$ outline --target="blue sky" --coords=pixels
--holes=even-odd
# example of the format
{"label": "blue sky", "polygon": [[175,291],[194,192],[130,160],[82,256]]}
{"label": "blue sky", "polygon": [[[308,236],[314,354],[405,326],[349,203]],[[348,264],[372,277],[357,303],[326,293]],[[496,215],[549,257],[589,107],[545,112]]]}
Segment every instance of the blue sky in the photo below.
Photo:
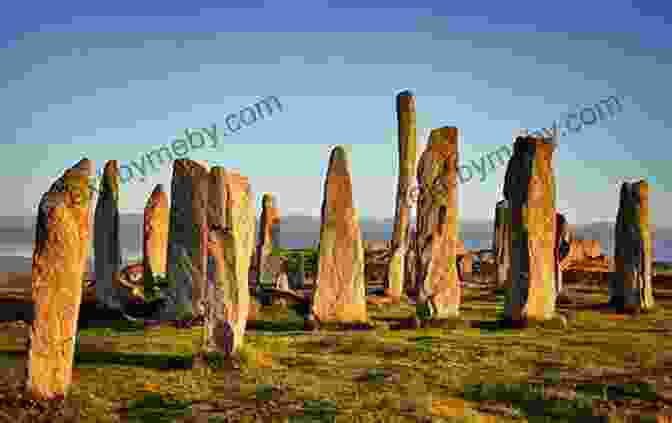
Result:
{"label": "blue sky", "polygon": [[[318,214],[329,151],[336,144],[351,144],[355,202],[362,216],[393,217],[397,168],[395,93],[410,88],[417,96],[418,142],[423,146],[431,128],[450,125],[461,129],[460,161],[480,160],[480,156],[511,142],[514,128],[547,126],[567,113],[612,95],[623,98],[623,110],[612,118],[561,138],[555,157],[558,207],[574,224],[615,219],[620,182],[647,177],[652,187],[652,221],[668,227],[666,216],[672,202],[669,160],[672,118],[667,96],[672,66],[670,7],[660,2],[617,1],[593,3],[574,1],[550,4],[540,2],[326,1],[245,1],[137,2],[25,1],[0,15],[0,127],[4,154],[0,155],[0,180],[8,200],[0,210],[0,215],[34,215],[41,195],[64,169],[86,156],[102,168],[105,160],[117,159],[122,165],[172,140],[186,129],[223,124],[226,115],[269,95],[278,96],[285,110],[228,138],[215,149],[201,149],[191,158],[238,169],[250,178],[259,206],[263,192],[274,192],[283,214]],[[475,179],[460,186],[460,216],[464,219],[489,219],[500,197],[505,167],[501,166],[482,183]],[[122,212],[141,212],[156,182],[170,186],[170,165],[141,182],[124,185],[121,197]]]}

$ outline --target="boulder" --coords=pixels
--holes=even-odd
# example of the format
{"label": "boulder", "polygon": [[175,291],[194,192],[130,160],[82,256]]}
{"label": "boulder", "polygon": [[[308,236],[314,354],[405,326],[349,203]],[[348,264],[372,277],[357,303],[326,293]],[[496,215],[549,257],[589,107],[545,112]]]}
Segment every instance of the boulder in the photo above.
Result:
{"label": "boulder", "polygon": [[318,323],[363,323],[368,321],[366,305],[366,284],[364,270],[364,252],[358,214],[353,204],[351,173],[349,159],[344,148],[338,145],[331,152],[325,183],[321,220],[318,271],[313,299],[312,313]]}
{"label": "boulder", "polygon": [[609,289],[610,303],[618,308],[625,309],[629,311],[643,311],[652,309],[655,305],[651,287],[652,269],[652,248],[651,231],[649,219],[649,184],[644,180],[634,183],[623,182],[620,194],[620,200],[615,229],[615,240],[614,271]]}
{"label": "boulder", "polygon": [[419,301],[423,303],[431,302],[430,319],[451,319],[459,316],[459,308],[461,297],[461,290],[458,277],[457,260],[457,253],[459,246],[457,218],[458,203],[457,190],[458,132],[456,127],[445,127],[438,129],[433,129],[426,149],[421,155],[418,166],[417,178],[420,191],[417,208],[416,259],[416,285],[420,296]]}
{"label": "boulder", "polygon": [[35,317],[31,324],[28,351],[27,391],[35,400],[44,400],[67,396],[72,382],[72,372],[77,324],[82,296],[82,283],[90,251],[90,216],[93,208],[90,199],[89,178],[93,176],[94,163],[84,158],[61,176],[42,197],[38,209],[32,267],[32,297]]}

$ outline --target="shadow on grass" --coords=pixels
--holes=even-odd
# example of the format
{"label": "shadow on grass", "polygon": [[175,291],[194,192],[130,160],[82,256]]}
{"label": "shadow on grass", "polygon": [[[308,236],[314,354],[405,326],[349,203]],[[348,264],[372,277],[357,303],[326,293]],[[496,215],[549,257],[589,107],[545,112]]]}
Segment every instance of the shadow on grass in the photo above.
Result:
{"label": "shadow on grass", "polygon": [[[593,400],[608,400],[608,401],[629,399],[640,400],[655,400],[655,386],[647,384],[613,385],[591,384],[577,385],[575,389],[576,398],[572,400],[558,399],[547,399],[544,395],[544,387],[551,385],[535,384],[477,384],[473,385],[465,385],[464,394],[464,399],[477,402],[486,401],[494,401],[511,403],[513,407],[529,417],[531,422],[536,421],[570,422],[581,421],[609,422],[608,417],[594,415]],[[640,416],[640,422],[656,422],[656,416]]]}
{"label": "shadow on grass", "polygon": [[178,369],[190,369],[192,366],[192,355],[169,354],[159,353],[129,353],[98,351],[79,351],[75,356],[75,364],[94,364],[98,366],[113,365],[132,366],[163,370]]}

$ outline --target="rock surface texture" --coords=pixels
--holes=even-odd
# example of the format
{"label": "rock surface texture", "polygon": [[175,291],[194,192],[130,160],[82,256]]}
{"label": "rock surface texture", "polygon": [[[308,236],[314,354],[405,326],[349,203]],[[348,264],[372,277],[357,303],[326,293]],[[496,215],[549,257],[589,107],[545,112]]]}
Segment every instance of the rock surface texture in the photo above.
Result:
{"label": "rock surface texture", "polygon": [[364,269],[364,251],[358,215],[353,203],[351,171],[348,156],[343,147],[337,146],[331,152],[325,184],[321,218],[318,271],[312,306],[312,314],[319,323],[362,323],[368,321],[366,305],[366,285]]}
{"label": "rock surface texture", "polygon": [[416,260],[416,284],[419,295],[419,301],[430,305],[430,319],[458,318],[461,295],[457,265],[457,254],[459,246],[457,219],[458,202],[457,191],[458,131],[456,127],[444,127],[439,129],[433,129],[426,150],[422,153],[418,165],[417,179],[420,190],[417,209]]}
{"label": "rock surface texture", "polygon": [[406,262],[405,261],[409,243],[408,236],[408,228],[411,216],[410,191],[414,183],[416,166],[416,133],[415,96],[409,91],[403,91],[397,95],[396,104],[398,127],[399,175],[398,181],[394,225],[392,237],[392,254],[388,266],[386,289],[386,294],[395,299],[401,299],[403,288]]}
{"label": "rock surface texture", "polygon": [[518,137],[514,144],[514,152],[507,166],[504,188],[504,198],[508,200],[511,212],[512,231],[511,266],[510,270],[511,288],[505,307],[505,316],[515,321],[528,320],[544,321],[555,318],[555,283],[555,238],[556,234],[555,183],[552,164],[553,152],[556,146],[550,138]]}
{"label": "rock surface texture", "polygon": [[96,206],[94,220],[94,264],[96,279],[95,290],[97,303],[110,310],[121,310],[126,303],[122,298],[125,290],[119,288],[115,282],[119,276],[122,264],[121,249],[119,234],[119,183],[118,164],[115,159],[106,163],[100,184],[99,195]]}
{"label": "rock surface texture", "polygon": [[206,273],[208,232],[207,221],[208,191],[209,187],[208,169],[197,162],[187,159],[179,159],[174,161],[171,192],[171,203],[168,242],[168,254],[167,271],[174,279],[175,285],[165,305],[160,314],[161,319],[176,319],[181,312],[192,313],[195,317],[202,313],[201,307],[203,292],[203,288],[198,281],[194,281],[190,273],[186,272],[183,266],[179,265],[183,249],[187,252],[193,265],[202,273]]}
{"label": "rock surface texture", "polygon": [[649,219],[649,187],[645,179],[635,183],[623,183],[620,194],[620,200],[615,229],[615,240],[614,271],[610,285],[610,303],[616,307],[630,311],[639,310],[643,311],[652,309],[654,305],[651,282],[652,274],[652,243]]}
{"label": "rock surface texture", "polygon": [[35,313],[35,317],[31,324],[28,353],[27,392],[35,399],[51,399],[67,396],[71,385],[75,338],[82,294],[82,282],[90,250],[90,219],[92,208],[90,199],[89,178],[93,176],[94,164],[87,159],[83,159],[59,178],[43,196],[39,204],[36,227],[36,235],[32,269],[32,297]]}

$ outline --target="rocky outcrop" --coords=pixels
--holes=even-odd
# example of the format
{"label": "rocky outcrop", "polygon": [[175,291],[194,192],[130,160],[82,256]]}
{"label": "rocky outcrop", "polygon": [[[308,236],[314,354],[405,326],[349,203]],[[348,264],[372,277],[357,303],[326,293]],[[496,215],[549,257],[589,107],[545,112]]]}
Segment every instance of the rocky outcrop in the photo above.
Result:
{"label": "rocky outcrop", "polygon": [[106,162],[99,189],[99,197],[96,205],[94,221],[94,265],[96,277],[96,295],[97,303],[108,310],[121,310],[126,301],[121,297],[126,291],[120,289],[115,283],[122,264],[121,249],[119,235],[119,183],[118,164],[116,160]]}
{"label": "rocky outcrop", "polygon": [[609,291],[610,303],[616,307],[628,311],[652,309],[655,305],[651,287],[652,269],[652,243],[649,219],[649,184],[644,180],[634,183],[623,183],[620,193],[620,200],[615,229],[615,238],[614,271]]}
{"label": "rocky outcrop", "polygon": [[499,288],[505,288],[510,289],[510,284],[509,275],[511,264],[511,215],[507,200],[502,200],[497,203],[495,211],[495,218],[493,242],[493,249],[495,257],[496,273],[496,286]]}
{"label": "rocky outcrop", "polygon": [[514,144],[514,152],[507,166],[504,188],[504,198],[508,200],[511,216],[511,230],[512,238],[510,280],[511,278],[511,291],[505,306],[505,315],[513,321],[531,320],[543,321],[556,318],[555,311],[555,269],[554,243],[555,235],[555,182],[552,164],[553,153],[555,146],[551,139],[528,137],[518,137]]}
{"label": "rocky outcrop", "polygon": [[366,305],[366,284],[364,270],[364,252],[358,214],[353,204],[351,173],[349,159],[343,147],[337,146],[331,152],[325,184],[321,220],[318,271],[313,299],[312,314],[319,323],[362,323],[368,321]]}
{"label": "rocky outcrop", "polygon": [[458,202],[457,193],[458,132],[456,127],[445,127],[432,130],[427,148],[421,155],[418,166],[417,178],[420,191],[417,207],[416,262],[416,281],[419,293],[419,301],[429,305],[431,319],[439,319],[454,318],[458,316],[461,296],[457,265],[457,253],[459,245],[457,219]]}
{"label": "rocky outcrop", "polygon": [[64,173],[42,197],[38,210],[32,269],[32,295],[35,317],[31,324],[28,353],[27,392],[35,399],[52,399],[68,395],[72,381],[72,371],[77,324],[82,296],[82,283],[90,250],[90,220],[92,205],[90,199],[89,178],[93,176],[94,164],[86,158]]}
{"label": "rocky outcrop", "polygon": [[[273,249],[277,247],[277,235],[279,231],[280,220],[279,211],[276,206],[276,201],[272,194],[267,193],[263,195],[262,204],[262,210],[260,218],[258,241],[256,253],[256,269],[264,269],[266,261],[271,254]],[[259,281],[262,275],[260,271],[258,275]]]}
{"label": "rocky outcrop", "polygon": [[149,278],[153,278],[157,275],[165,278],[167,268],[166,257],[167,259],[169,224],[169,208],[168,199],[162,184],[158,184],[153,191],[148,200],[144,210],[143,229],[143,263],[144,277]]}
{"label": "rocky outcrop", "polygon": [[408,201],[415,177],[416,155],[416,130],[415,97],[410,91],[403,91],[397,95],[396,102],[398,130],[399,172],[394,223],[392,238],[392,252],[386,279],[386,294],[396,300],[401,298],[404,282],[406,253],[408,248],[408,230],[411,214],[411,205]]}
{"label": "rocky outcrop", "polygon": [[223,209],[225,213],[210,226],[208,248],[213,265],[209,267],[208,283],[204,304],[205,311],[204,334],[206,341],[205,352],[219,352],[228,356],[237,351],[243,342],[245,328],[250,308],[250,297],[248,279],[251,256],[255,242],[256,218],[254,198],[248,178],[215,166],[211,171],[211,188],[219,190],[225,200]]}
{"label": "rocky outcrop", "polygon": [[175,286],[171,291],[166,303],[160,314],[160,319],[176,319],[181,312],[188,312],[196,316],[202,314],[201,306],[203,293],[203,287],[179,264],[182,250],[186,251],[193,265],[202,273],[206,273],[207,257],[207,243],[208,229],[207,224],[209,180],[207,168],[197,162],[187,159],[179,159],[174,161],[171,192],[171,202],[168,244],[168,256],[167,271],[174,278]]}

